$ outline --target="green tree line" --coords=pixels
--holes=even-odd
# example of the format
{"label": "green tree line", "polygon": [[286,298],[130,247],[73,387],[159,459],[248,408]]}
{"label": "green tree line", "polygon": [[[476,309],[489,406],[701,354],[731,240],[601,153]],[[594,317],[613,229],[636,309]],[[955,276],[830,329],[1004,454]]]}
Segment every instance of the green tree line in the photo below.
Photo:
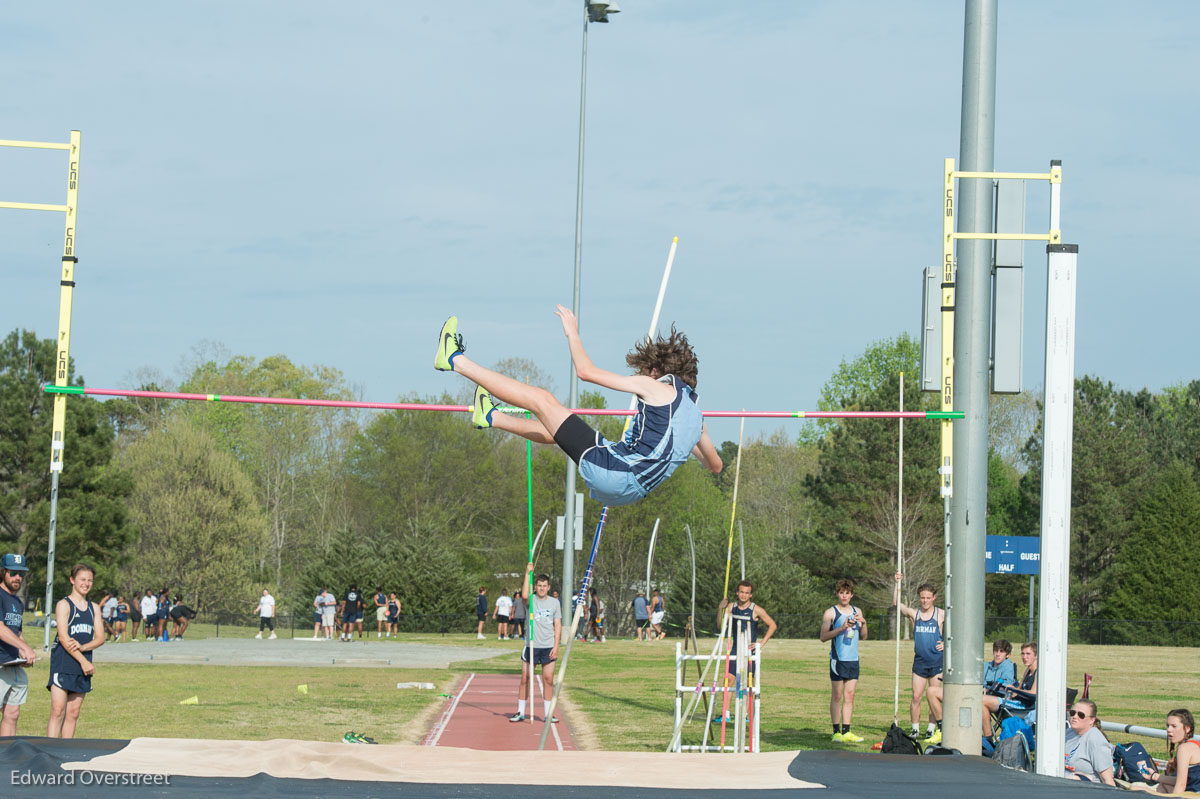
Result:
{"label": "green tree line", "polygon": [[[422,412],[376,412],[259,405],[71,397],[68,408],[66,463],[60,493],[56,573],[83,559],[97,566],[97,585],[127,592],[166,587],[184,594],[197,610],[246,613],[263,587],[270,587],[285,607],[304,615],[320,587],[396,590],[408,614],[467,613],[479,586],[515,589],[527,561],[529,530],[551,521],[536,566],[558,580],[561,558],[554,548],[554,518],[562,511],[564,456],[552,447],[532,446],[528,479],[526,443],[497,431],[476,431],[460,415]],[[744,534],[747,576],[756,584],[756,599],[776,615],[820,613],[831,601],[834,580],[853,578],[862,605],[882,609],[889,605],[898,529],[904,528],[906,586],[943,581],[943,518],[938,486],[939,425],[920,421],[905,422],[903,510],[897,484],[899,425],[895,420],[852,420],[779,430],[743,443],[736,526]],[[1125,391],[1093,375],[1076,380],[1071,569],[1072,615],[1088,618],[1193,620],[1200,558],[1187,540],[1200,517],[1200,380],[1154,393]],[[720,448],[728,468],[717,476],[690,461],[647,499],[610,511],[596,563],[596,583],[613,624],[623,622],[636,591],[644,587],[650,533],[659,521],[651,584],[665,593],[671,617],[681,622],[690,601],[692,567],[685,525],[695,541],[697,627],[706,630],[723,590],[730,536],[734,532],[732,583],[740,576],[738,530],[730,523],[737,444],[726,440]],[[35,571],[27,589],[37,595],[44,580],[48,522],[51,399],[40,391],[54,360],[54,342],[14,330],[0,348],[0,549],[26,553]],[[1038,535],[1040,506],[1040,407],[1036,395],[991,397],[988,529],[993,534]],[[262,360],[241,356],[203,359],[177,388],[184,392],[356,400],[357,394],[334,367],[297,365],[280,354]],[[873,345],[832,373],[818,400],[821,409],[897,409],[902,371],[907,377],[906,410],[937,409],[937,397],[915,391],[919,344],[903,334]],[[1028,611],[1024,577],[989,575],[986,600],[990,615],[1019,616]],[[553,391],[553,382],[526,360],[508,359],[497,369]],[[403,401],[467,404],[465,387],[459,396],[407,397]],[[585,538],[589,541],[601,508],[585,498]],[[619,437],[622,420],[595,416],[606,436]],[[1139,626],[1114,626],[1116,638],[1139,641]],[[584,407],[604,407],[602,395],[584,394]],[[84,385],[71,364],[71,385]]]}

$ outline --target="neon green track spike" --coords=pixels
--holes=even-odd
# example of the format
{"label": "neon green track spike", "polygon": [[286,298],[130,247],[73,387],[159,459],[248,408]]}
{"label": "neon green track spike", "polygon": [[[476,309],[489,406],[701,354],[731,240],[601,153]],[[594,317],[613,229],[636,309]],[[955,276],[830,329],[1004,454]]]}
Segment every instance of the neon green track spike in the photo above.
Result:
{"label": "neon green track spike", "polygon": [[492,427],[491,416],[496,406],[490,394],[481,386],[477,386],[474,397],[473,405],[472,422],[477,429],[484,429]]}
{"label": "neon green track spike", "polygon": [[450,316],[443,325],[438,340],[438,345],[434,365],[436,370],[443,371],[453,371],[451,360],[455,355],[465,351],[462,341],[462,337],[457,333],[457,316]]}

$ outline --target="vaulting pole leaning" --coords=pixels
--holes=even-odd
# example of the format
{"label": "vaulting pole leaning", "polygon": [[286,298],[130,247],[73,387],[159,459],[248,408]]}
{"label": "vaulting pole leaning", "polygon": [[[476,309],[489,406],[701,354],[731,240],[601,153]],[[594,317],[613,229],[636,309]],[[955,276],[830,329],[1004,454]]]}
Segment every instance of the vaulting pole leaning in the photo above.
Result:
{"label": "vaulting pole leaning", "polygon": [[[379,410],[428,411],[472,413],[472,405],[444,405],[417,403],[382,403],[294,398],[108,389],[71,386],[56,386],[48,384],[43,386],[43,391],[48,394],[103,396],[198,401]],[[965,411],[704,411],[703,416],[709,418],[755,418],[918,419],[959,420],[964,418]],[[636,411],[620,409],[570,409],[576,415],[605,416],[633,416]],[[498,409],[505,412],[526,413],[525,409],[504,407]]]}

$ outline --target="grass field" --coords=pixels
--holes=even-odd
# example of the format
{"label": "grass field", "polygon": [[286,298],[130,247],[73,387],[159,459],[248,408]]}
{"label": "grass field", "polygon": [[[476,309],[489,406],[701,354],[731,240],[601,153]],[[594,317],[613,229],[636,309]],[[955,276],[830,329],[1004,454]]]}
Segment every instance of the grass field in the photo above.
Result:
{"label": "grass field", "polygon": [[[461,674],[511,672],[517,670],[516,642],[478,641],[472,635],[405,635],[403,641],[496,649],[497,658],[453,665],[447,670],[383,668],[218,666],[103,664],[84,706],[77,735],[95,738],[167,737],[233,739],[295,738],[332,741],[353,728],[386,743],[417,743],[446,701],[443,697]],[[605,644],[575,644],[565,680],[573,728],[582,747],[606,750],[659,751],[666,747],[672,727],[675,646],[671,640],[649,644],[611,639]],[[1080,688],[1084,671],[1096,676],[1091,691],[1104,719],[1162,728],[1169,708],[1193,705],[1200,694],[1200,649],[1072,646],[1069,653],[1068,685]],[[775,640],[764,649],[762,735],[764,751],[846,747],[830,742],[827,646],[813,640]],[[850,748],[867,751],[892,722],[895,644],[869,641],[861,643],[862,673],[855,706],[854,729],[867,740]],[[20,733],[37,735],[44,731],[48,712],[46,660],[30,669],[31,698],[21,713]],[[901,649],[900,719],[907,723],[911,643]],[[396,682],[435,682],[438,691],[396,690]],[[257,629],[221,627],[221,637],[252,637]],[[1142,738],[1150,753],[1161,755],[1166,743]],[[699,737],[700,713],[684,739]],[[199,705],[179,705],[180,700],[199,696]],[[213,632],[200,626],[190,638]],[[684,683],[695,683],[695,666]],[[146,642],[113,646],[158,646]],[[296,690],[303,683],[309,687],[306,696]]]}

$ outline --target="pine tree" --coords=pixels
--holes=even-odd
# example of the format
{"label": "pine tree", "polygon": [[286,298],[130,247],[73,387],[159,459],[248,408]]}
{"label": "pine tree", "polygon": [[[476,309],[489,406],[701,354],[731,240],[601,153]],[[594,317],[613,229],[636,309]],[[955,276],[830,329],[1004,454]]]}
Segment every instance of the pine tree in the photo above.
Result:
{"label": "pine tree", "polygon": [[[1200,601],[1200,550],[1191,537],[1200,529],[1200,491],[1189,465],[1177,462],[1164,472],[1139,506],[1134,517],[1132,531],[1122,547],[1113,566],[1113,592],[1103,606],[1103,615],[1109,618],[1138,619],[1161,619],[1180,622],[1195,620]],[[1171,642],[1171,638],[1164,639],[1165,630],[1151,628],[1144,624],[1131,623],[1110,626],[1105,635],[1105,643],[1163,644]],[[1200,637],[1188,624],[1189,644]]]}

